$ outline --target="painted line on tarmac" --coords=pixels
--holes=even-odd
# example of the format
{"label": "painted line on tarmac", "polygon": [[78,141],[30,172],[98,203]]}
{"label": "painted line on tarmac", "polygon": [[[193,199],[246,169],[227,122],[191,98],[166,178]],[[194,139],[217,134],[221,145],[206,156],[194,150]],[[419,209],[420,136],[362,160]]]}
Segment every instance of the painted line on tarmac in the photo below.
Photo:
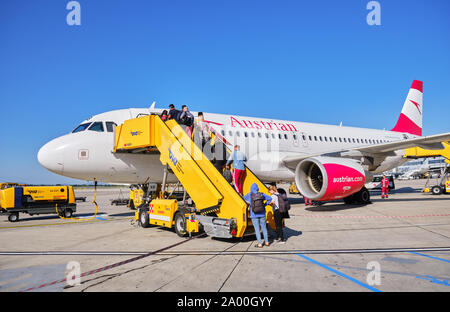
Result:
{"label": "painted line on tarmac", "polygon": [[[30,227],[49,226],[62,225],[75,224],[79,224],[92,222],[105,221],[115,221],[125,219],[132,219],[132,217],[123,217],[117,218],[119,217],[108,218],[96,217],[95,219],[91,220],[82,220],[77,221],[75,220],[67,222],[49,223],[36,224],[26,225],[22,225],[10,226],[0,227],[0,231],[2,229],[6,229],[25,228]],[[90,217],[88,217],[82,217],[78,219],[86,219]]]}
{"label": "painted line on tarmac", "polygon": [[[324,250],[282,250],[240,251],[220,251],[208,250],[174,251],[158,252],[159,255],[266,255],[307,254],[351,254],[374,253],[419,252],[450,251],[450,247],[421,247],[419,248],[386,248],[380,249],[346,249]],[[46,256],[65,256],[69,255],[86,256],[116,256],[143,255],[148,254],[148,251],[0,251],[0,256],[37,256],[41,255]]]}
{"label": "painted line on tarmac", "polygon": [[351,281],[374,292],[380,292],[382,291],[362,282],[348,275],[336,270],[332,268],[313,259],[301,254],[296,254],[299,256],[315,264],[332,272]]}
{"label": "painted line on tarmac", "polygon": [[437,260],[445,262],[450,263],[450,260],[445,259],[441,258],[428,255],[416,252],[410,251],[409,253],[422,256],[425,257],[426,257]]}
{"label": "painted line on tarmac", "polygon": [[[132,262],[137,261],[152,255],[158,254],[163,251],[172,248],[190,241],[197,238],[204,236],[205,235],[201,235],[191,238],[185,239],[181,241],[165,247],[155,251],[149,252],[145,254],[122,261],[93,270],[81,274],[79,278],[91,275],[121,266]],[[60,280],[56,280],[52,282],[42,284],[38,286],[28,288],[22,291],[26,292],[42,288],[60,283],[66,282],[68,278],[65,278]],[[74,275],[72,279],[76,278]]]}
{"label": "painted line on tarmac", "polygon": [[433,217],[446,217],[450,216],[450,214],[436,214],[414,215],[398,216],[380,215],[367,216],[347,215],[317,215],[302,214],[298,215],[292,215],[294,216],[312,218],[327,218],[348,219],[366,219],[387,218],[414,218]]}

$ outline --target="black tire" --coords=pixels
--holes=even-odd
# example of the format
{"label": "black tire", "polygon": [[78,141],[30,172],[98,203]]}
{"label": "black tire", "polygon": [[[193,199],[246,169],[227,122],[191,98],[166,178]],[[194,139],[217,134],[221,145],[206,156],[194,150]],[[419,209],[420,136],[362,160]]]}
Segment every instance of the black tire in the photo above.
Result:
{"label": "black tire", "polygon": [[65,209],[63,213],[65,218],[72,218],[73,213],[71,209],[67,208],[69,209]]}
{"label": "black tire", "polygon": [[174,217],[174,227],[177,234],[177,235],[181,237],[185,237],[187,235],[186,226],[186,219],[184,215],[181,214],[183,213],[177,212]]}
{"label": "black tire", "polygon": [[149,219],[149,215],[146,209],[140,209],[139,212],[139,221],[140,225],[144,228],[148,228],[150,226]]}
{"label": "black tire", "polygon": [[131,210],[135,210],[136,209],[134,203],[133,199],[132,201],[131,199],[129,207]]}
{"label": "black tire", "polygon": [[350,195],[350,196],[343,198],[344,202],[349,205],[354,203],[355,202],[354,195]]}
{"label": "black tire", "polygon": [[19,219],[19,213],[15,212],[16,213],[12,213],[8,216],[8,220],[11,222],[17,222]]}
{"label": "black tire", "polygon": [[431,189],[432,194],[435,195],[440,195],[442,192],[442,188],[440,186],[436,185],[435,187],[434,185]]}

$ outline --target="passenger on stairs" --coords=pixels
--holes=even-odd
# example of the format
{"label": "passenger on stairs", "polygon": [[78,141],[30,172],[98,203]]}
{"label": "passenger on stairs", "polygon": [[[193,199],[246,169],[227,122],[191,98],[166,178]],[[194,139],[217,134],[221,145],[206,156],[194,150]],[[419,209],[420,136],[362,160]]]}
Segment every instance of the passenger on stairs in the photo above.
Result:
{"label": "passenger on stairs", "polygon": [[186,105],[183,105],[181,114],[179,116],[179,122],[180,124],[185,126],[185,130],[191,139],[192,137],[192,133],[194,121],[195,118]]}
{"label": "passenger on stairs", "polygon": [[233,163],[233,180],[235,188],[238,193],[242,195],[242,179],[245,172],[245,163],[247,160],[247,156],[246,158],[245,154],[240,151],[240,146],[235,144],[234,149],[234,150],[231,154],[226,164],[227,165],[227,169],[231,168],[229,167],[230,163]]}
{"label": "passenger on stairs", "polygon": [[202,151],[206,143],[210,140],[211,136],[211,134],[209,128],[207,124],[204,120],[203,112],[199,112],[198,115],[197,119],[195,121],[194,127],[196,136],[198,136]]}
{"label": "passenger on stairs", "polygon": [[173,119],[177,121],[178,123],[179,119],[180,111],[176,109],[175,108],[174,104],[170,104],[169,107],[168,118],[166,119],[170,120]]}
{"label": "passenger on stairs", "polygon": [[260,232],[262,229],[264,239],[264,245],[269,246],[268,234],[267,229],[266,222],[266,214],[265,207],[272,201],[271,197],[263,193],[259,192],[259,186],[254,182],[251,186],[251,191],[243,197],[245,201],[250,203],[250,218],[252,219],[252,223],[254,227],[256,236],[258,243],[255,247],[261,248],[263,247],[263,243],[261,240],[261,236]]}
{"label": "passenger on stairs", "polygon": [[162,121],[166,121],[168,118],[168,114],[167,110],[163,110],[162,115],[161,113],[161,117]]}

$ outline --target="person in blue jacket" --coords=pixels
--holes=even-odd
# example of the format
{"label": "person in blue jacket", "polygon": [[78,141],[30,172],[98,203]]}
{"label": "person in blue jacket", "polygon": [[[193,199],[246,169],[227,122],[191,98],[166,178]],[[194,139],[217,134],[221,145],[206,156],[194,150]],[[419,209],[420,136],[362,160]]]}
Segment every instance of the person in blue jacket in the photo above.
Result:
{"label": "person in blue jacket", "polygon": [[[263,243],[261,240],[261,236],[260,232],[262,228],[264,240],[264,246],[269,246],[268,234],[266,224],[266,217],[265,206],[269,204],[272,200],[271,197],[263,193],[259,192],[259,186],[254,182],[251,186],[251,191],[243,197],[246,202],[250,203],[250,218],[252,219],[252,223],[254,227],[256,236],[258,243],[255,247],[261,248],[263,247]],[[253,203],[252,202],[252,193],[254,200],[258,196],[263,198],[265,202],[264,204],[264,211],[255,213],[252,208]]]}

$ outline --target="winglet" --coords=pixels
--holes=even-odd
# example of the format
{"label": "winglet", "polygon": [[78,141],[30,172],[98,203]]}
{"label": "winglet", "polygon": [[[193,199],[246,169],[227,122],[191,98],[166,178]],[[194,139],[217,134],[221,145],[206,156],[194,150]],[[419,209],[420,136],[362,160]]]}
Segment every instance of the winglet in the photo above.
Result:
{"label": "winglet", "polygon": [[391,131],[399,132],[403,132],[415,135],[422,136],[422,132],[423,94],[423,82],[418,80],[414,80],[412,84],[407,97],[403,106],[401,113],[395,126]]}

